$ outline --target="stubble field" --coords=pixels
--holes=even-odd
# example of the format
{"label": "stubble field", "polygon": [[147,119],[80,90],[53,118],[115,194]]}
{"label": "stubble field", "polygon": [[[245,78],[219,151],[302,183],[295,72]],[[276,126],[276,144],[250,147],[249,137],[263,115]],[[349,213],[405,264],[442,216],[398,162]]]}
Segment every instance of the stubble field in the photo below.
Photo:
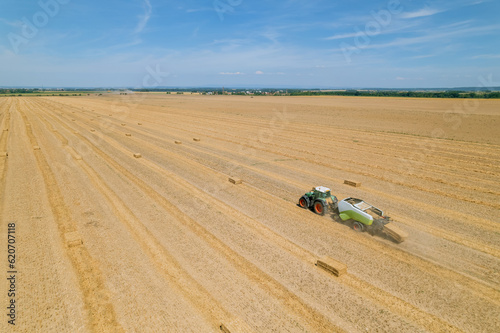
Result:
{"label": "stubble field", "polygon": [[[378,98],[219,96],[149,94],[112,95],[77,97],[0,97],[0,268],[1,332],[218,332],[222,324],[236,332],[500,332],[500,101]],[[365,233],[357,233],[348,226],[297,207],[298,197],[317,185],[329,186],[338,198],[359,197],[384,210],[410,237],[402,244]],[[9,297],[8,238],[10,224],[15,223],[15,296]],[[337,278],[314,264],[325,255],[347,264],[348,273]],[[16,300],[15,327],[7,322],[11,298]],[[345,179],[362,182],[361,188],[343,185]],[[242,178],[243,184],[232,185],[228,177]]]}

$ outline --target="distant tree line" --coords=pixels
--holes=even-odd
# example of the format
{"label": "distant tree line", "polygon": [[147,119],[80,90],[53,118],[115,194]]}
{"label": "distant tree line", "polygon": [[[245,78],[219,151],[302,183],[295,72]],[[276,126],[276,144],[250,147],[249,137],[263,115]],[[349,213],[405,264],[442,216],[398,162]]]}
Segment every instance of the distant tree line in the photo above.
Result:
{"label": "distant tree line", "polygon": [[30,89],[0,89],[0,94],[24,94],[35,93],[39,93],[39,91],[38,90]]}
{"label": "distant tree line", "polygon": [[100,92],[104,90],[102,89],[50,89],[28,88],[0,88],[0,95],[5,95],[30,94],[34,95],[45,94],[50,94],[54,95],[55,93],[59,94],[64,92],[64,96],[70,94],[74,95],[76,93],[82,94],[80,93]]}
{"label": "distant tree line", "polygon": [[[204,95],[209,94],[219,95],[223,94],[244,95],[273,95],[306,96],[364,96],[368,97],[372,96],[387,97],[402,97],[425,98],[468,98],[491,99],[500,99],[500,91],[482,90],[473,91],[471,90],[444,90],[440,91],[428,90],[412,90],[408,91],[388,90],[337,90],[333,91],[317,90],[282,89],[280,90],[268,88],[262,89],[230,89],[198,88],[193,91]],[[0,96],[19,96],[29,94],[35,96],[52,94],[52,96],[66,96],[71,94],[81,96],[81,93],[98,93],[102,95],[103,88],[89,89],[62,89],[57,91],[46,89],[40,89],[16,88],[10,89],[2,88],[0,91]],[[184,92],[192,93],[193,89],[183,88],[137,89],[131,89],[131,91],[146,92],[161,92],[181,94]],[[123,90],[110,89],[109,91],[120,91],[120,94],[128,94]]]}
{"label": "distant tree line", "polygon": [[400,97],[429,98],[472,98],[495,99],[500,98],[500,92],[498,91],[493,92],[483,91],[479,92],[461,91],[441,91],[437,92],[433,91],[362,91],[356,90],[332,91],[288,90],[289,95],[294,96],[323,96],[327,95],[338,96],[361,96]]}

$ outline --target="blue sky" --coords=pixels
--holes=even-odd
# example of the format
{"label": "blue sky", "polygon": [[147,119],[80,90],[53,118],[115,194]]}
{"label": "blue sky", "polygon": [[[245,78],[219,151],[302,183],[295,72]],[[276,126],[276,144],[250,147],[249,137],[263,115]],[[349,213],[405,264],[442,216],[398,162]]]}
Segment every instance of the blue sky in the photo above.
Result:
{"label": "blue sky", "polygon": [[500,86],[500,0],[419,1],[403,0],[304,1],[294,0],[190,0],[184,1],[146,0],[40,0],[0,0],[0,86],[82,86],[145,87],[168,86],[329,87],[427,87]]}

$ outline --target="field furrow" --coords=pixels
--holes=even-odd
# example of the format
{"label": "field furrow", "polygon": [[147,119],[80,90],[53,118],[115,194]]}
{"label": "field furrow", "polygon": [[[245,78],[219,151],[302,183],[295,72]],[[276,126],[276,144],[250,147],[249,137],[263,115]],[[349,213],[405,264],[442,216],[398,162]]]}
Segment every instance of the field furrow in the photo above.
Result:
{"label": "field furrow", "polygon": [[[20,262],[24,284],[20,290],[25,320],[19,322],[20,331],[32,331],[34,327],[63,332],[170,331],[181,332],[217,332],[224,323],[239,323],[241,331],[279,332],[495,332],[500,330],[500,166],[500,138],[488,136],[499,118],[497,101],[479,101],[463,125],[468,131],[454,130],[443,115],[452,105],[450,101],[398,99],[257,97],[141,94],[118,95],[106,94],[78,97],[12,97],[0,99],[0,153],[8,151],[8,156],[0,156],[0,219],[3,235],[9,222],[16,221],[19,249],[27,258]],[[359,197],[384,210],[410,237],[399,245],[384,237],[354,232],[351,222],[342,222],[334,210],[322,217],[297,206],[298,197],[318,184],[328,186],[338,198]],[[346,264],[348,272],[338,278],[315,265],[325,255]],[[345,185],[344,180],[359,181],[360,187]],[[242,179],[242,184],[231,184],[229,177]],[[1,283],[0,292],[6,295],[7,282]]]}

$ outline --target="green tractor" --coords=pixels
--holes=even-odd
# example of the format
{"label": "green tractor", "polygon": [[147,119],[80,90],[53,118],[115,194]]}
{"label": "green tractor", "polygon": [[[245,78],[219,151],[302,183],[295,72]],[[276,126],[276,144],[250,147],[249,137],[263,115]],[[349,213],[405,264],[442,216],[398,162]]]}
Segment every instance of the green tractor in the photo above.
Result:
{"label": "green tractor", "polygon": [[383,211],[360,199],[354,198],[347,198],[340,201],[332,194],[330,189],[322,186],[312,188],[312,191],[304,194],[299,200],[298,205],[303,208],[307,208],[311,209],[317,214],[324,215],[328,212],[335,213],[334,219],[351,224],[354,230],[360,232],[366,231],[372,235],[382,235],[391,239],[397,243],[403,242],[409,235],[392,223],[390,217],[386,216]]}
{"label": "green tractor", "polygon": [[314,188],[309,192],[305,193],[299,200],[299,207],[311,209],[317,214],[320,215],[324,215],[328,212],[335,212],[337,209],[338,200],[335,196],[331,194],[331,190],[328,188],[323,186],[319,186]]}

